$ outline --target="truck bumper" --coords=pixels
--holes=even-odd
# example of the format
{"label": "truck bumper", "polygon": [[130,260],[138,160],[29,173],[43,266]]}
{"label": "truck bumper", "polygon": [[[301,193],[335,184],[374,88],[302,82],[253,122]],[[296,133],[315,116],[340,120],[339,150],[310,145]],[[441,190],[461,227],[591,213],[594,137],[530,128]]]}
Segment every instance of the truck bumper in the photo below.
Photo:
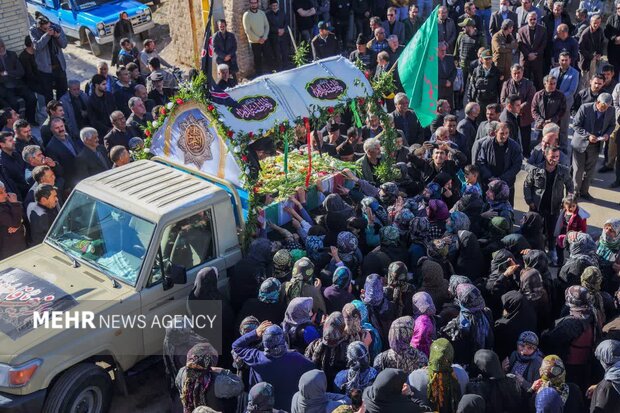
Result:
{"label": "truck bumper", "polygon": [[16,395],[0,392],[0,413],[39,413],[42,409],[46,394],[46,389],[45,389],[26,395]]}

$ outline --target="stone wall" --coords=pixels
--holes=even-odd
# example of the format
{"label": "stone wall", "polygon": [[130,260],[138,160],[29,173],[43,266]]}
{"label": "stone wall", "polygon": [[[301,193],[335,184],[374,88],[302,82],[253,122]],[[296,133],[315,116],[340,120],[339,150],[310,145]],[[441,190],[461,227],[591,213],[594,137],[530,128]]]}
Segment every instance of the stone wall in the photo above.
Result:
{"label": "stone wall", "polygon": [[24,49],[24,39],[28,32],[29,21],[26,6],[24,0],[0,0],[0,20],[3,24],[0,24],[0,36],[4,41],[6,48],[19,54]]}
{"label": "stone wall", "polygon": [[[166,2],[162,11],[167,14],[167,21],[170,27],[171,44],[173,52],[173,56],[176,61],[189,66],[195,67],[195,56],[200,56],[204,31],[202,23],[202,7],[200,0],[193,0],[194,8],[193,12],[196,19],[198,45],[195,51],[191,31],[191,21],[189,13],[189,0],[176,0]],[[217,10],[223,10],[223,17],[228,23],[228,30],[235,34],[237,38],[237,56],[241,77],[246,77],[254,73],[253,58],[242,24],[243,13],[249,8],[248,0],[223,0],[223,6],[216,3],[214,13],[217,20],[218,16]],[[262,9],[266,10],[267,3],[265,0]],[[216,31],[218,27],[214,27],[212,31]]]}

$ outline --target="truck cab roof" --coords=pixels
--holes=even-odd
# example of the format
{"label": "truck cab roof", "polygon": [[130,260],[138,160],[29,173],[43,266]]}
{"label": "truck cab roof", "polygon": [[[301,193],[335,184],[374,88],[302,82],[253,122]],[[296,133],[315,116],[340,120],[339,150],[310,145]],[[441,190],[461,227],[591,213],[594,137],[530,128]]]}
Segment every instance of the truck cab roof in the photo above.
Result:
{"label": "truck cab roof", "polygon": [[188,209],[197,204],[211,204],[230,199],[227,193],[217,186],[203,179],[161,163],[145,160],[140,160],[119,168],[115,168],[83,180],[77,185],[76,190],[93,196],[128,212],[152,222],[167,222],[186,215]]}

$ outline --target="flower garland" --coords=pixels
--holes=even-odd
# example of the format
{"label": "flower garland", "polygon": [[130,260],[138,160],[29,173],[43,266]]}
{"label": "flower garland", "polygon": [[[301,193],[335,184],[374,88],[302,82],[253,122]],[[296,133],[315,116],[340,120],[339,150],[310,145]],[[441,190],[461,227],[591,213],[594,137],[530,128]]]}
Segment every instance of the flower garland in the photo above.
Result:
{"label": "flower garland", "polygon": [[[310,124],[312,130],[316,130],[337,115],[342,115],[348,108],[353,112],[354,120],[357,125],[370,112],[377,114],[384,125],[390,125],[388,115],[383,109],[384,98],[395,90],[392,74],[386,74],[372,84],[374,90],[366,91],[367,98],[343,99],[333,106],[325,107],[310,105],[311,118],[297,118],[292,124],[288,121],[276,121],[271,129],[245,133],[234,131],[221,121],[221,117],[216,106],[209,101],[205,92],[206,78],[201,72],[193,81],[182,84],[178,92],[159,112],[157,119],[148,122],[144,130],[145,140],[143,149],[136,154],[137,159],[147,159],[151,157],[150,149],[155,133],[178,107],[190,102],[202,103],[207,109],[209,120],[217,131],[219,136],[228,138],[233,155],[237,158],[239,165],[245,165],[241,170],[241,181],[248,193],[249,212],[246,220],[243,249],[246,249],[255,233],[258,225],[258,197],[255,192],[257,178],[251,178],[249,166],[249,145],[258,138],[270,137],[278,149],[287,152],[289,145],[293,144],[295,128],[301,125]],[[385,156],[376,172],[383,181],[388,181],[394,178],[393,164],[394,156]],[[387,154],[395,152],[395,139],[396,133],[393,128],[386,127],[381,142]],[[357,81],[357,85],[362,83]]]}

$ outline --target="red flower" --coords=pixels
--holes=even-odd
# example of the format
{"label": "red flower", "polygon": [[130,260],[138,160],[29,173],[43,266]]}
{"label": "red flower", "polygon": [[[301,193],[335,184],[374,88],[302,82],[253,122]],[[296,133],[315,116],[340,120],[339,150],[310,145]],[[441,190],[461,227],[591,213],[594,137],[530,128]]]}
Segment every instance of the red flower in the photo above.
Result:
{"label": "red flower", "polygon": [[254,133],[253,132],[249,132],[248,135],[251,140],[254,136]]}
{"label": "red flower", "polygon": [[309,118],[308,117],[304,117],[303,120],[304,124],[305,123],[309,121]]}
{"label": "red flower", "polygon": [[232,138],[234,134],[232,130],[228,130],[227,132],[227,136],[230,138]]}
{"label": "red flower", "polygon": [[369,71],[365,71],[364,74],[364,76],[367,78],[365,79],[370,79],[370,73]]}
{"label": "red flower", "polygon": [[184,103],[183,99],[179,98],[178,99],[177,97],[176,102],[178,105],[182,105]]}
{"label": "red flower", "polygon": [[209,104],[207,107],[208,111],[214,111],[215,107],[213,105]]}
{"label": "red flower", "polygon": [[255,187],[254,186],[253,191],[255,194],[259,192],[259,188],[258,187]]}
{"label": "red flower", "polygon": [[363,98],[359,98],[358,100],[358,104],[359,106],[363,106],[365,103],[365,99]]}
{"label": "red flower", "polygon": [[151,132],[148,128],[146,131],[145,129],[145,136],[149,137],[151,136]]}
{"label": "red flower", "polygon": [[379,103],[380,106],[383,106],[384,102],[381,98],[378,103]]}
{"label": "red flower", "polygon": [[284,133],[286,129],[285,125],[283,124],[282,123],[279,127],[279,131],[280,133]]}
{"label": "red flower", "polygon": [[328,106],[327,111],[329,114],[333,114],[335,110],[334,107],[329,107]]}
{"label": "red flower", "polygon": [[167,112],[165,107],[161,107],[160,110],[160,114],[162,115],[166,115],[166,111]]}
{"label": "red flower", "polygon": [[241,158],[243,162],[247,162],[248,161],[248,157],[246,155],[242,155]]}

